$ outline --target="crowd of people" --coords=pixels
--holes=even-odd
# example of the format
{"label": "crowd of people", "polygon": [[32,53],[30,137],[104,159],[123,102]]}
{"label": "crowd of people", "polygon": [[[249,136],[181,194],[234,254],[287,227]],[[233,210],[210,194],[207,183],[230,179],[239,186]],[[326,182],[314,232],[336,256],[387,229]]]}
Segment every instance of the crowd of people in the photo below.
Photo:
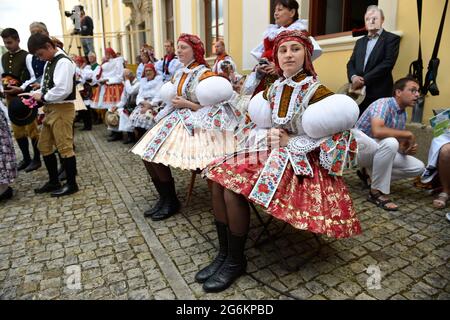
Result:
{"label": "crowd of people", "polygon": [[[165,220],[180,211],[180,205],[171,168],[200,172],[209,181],[213,211],[219,244],[218,256],[194,277],[207,293],[226,290],[246,269],[245,246],[250,222],[249,201],[262,206],[268,214],[299,229],[336,238],[352,237],[363,232],[343,175],[346,167],[359,165],[358,175],[369,188],[368,200],[384,210],[392,211],[400,209],[389,196],[391,180],[421,176],[424,183],[439,180],[441,191],[432,204],[437,208],[445,208],[450,194],[450,174],[448,164],[450,156],[450,133],[445,134],[433,140],[427,167],[414,156],[419,147],[414,134],[406,129],[406,108],[414,105],[419,97],[419,84],[409,76],[393,82],[392,71],[399,52],[399,38],[383,29],[384,14],[377,6],[370,6],[365,15],[368,35],[358,40],[348,66],[349,88],[354,92],[366,92],[366,97],[360,106],[348,95],[334,93],[320,81],[312,62],[321,56],[321,48],[308,33],[306,20],[299,20],[298,1],[278,0],[274,14],[275,22],[266,31],[261,45],[250,53],[257,59],[254,71],[246,77],[238,74],[234,60],[226,53],[224,41],[215,43],[216,60],[211,68],[206,61],[204,44],[197,35],[181,34],[176,43],[165,41],[165,57],[157,60],[150,45],[144,45],[140,51],[140,63],[135,73],[126,67],[124,59],[111,48],[106,49],[104,60],[99,64],[93,51],[85,57],[69,57],[49,36],[42,23],[34,23],[28,43],[29,53],[19,47],[20,40],[15,29],[4,29],[1,35],[8,51],[2,58],[2,80],[7,108],[3,106],[0,112],[0,201],[13,198],[12,184],[18,171],[32,172],[40,167],[42,155],[49,180],[34,192],[59,197],[78,192],[76,158],[74,150],[74,123],[76,110],[85,130],[91,130],[94,123],[105,123],[110,133],[109,141],[123,140],[125,144],[136,143],[130,150],[141,158],[160,198],[143,214],[155,221]],[[8,117],[23,160],[17,164]],[[29,139],[34,149],[33,160],[29,152]],[[64,171],[58,171],[58,154]],[[67,183],[61,185],[62,172]],[[44,114],[37,115],[40,106]]]}

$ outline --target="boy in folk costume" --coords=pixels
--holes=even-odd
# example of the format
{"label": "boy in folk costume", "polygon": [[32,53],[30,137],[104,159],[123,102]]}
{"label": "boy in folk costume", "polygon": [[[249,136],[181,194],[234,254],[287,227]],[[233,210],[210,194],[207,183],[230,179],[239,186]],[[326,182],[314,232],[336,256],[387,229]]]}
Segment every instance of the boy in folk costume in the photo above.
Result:
{"label": "boy in folk costume", "polygon": [[[76,182],[76,159],[73,147],[73,123],[75,115],[75,107],[73,102],[75,98],[75,65],[63,52],[59,51],[50,38],[41,34],[33,34],[28,41],[28,47],[30,52],[36,55],[42,60],[47,61],[45,68],[40,90],[32,92],[32,96],[36,101],[44,104],[45,119],[43,125],[41,136],[38,147],[44,157],[44,161],[49,175],[49,181],[40,188],[34,190],[37,194],[50,193],[53,197],[57,197],[72,194],[78,191],[78,186]],[[62,187],[58,177],[57,161],[54,153],[55,147],[63,159],[63,166],[66,172],[67,178],[67,183]]]}
{"label": "boy in folk costume", "polygon": [[[3,78],[4,93],[6,94],[7,104],[15,96],[20,93],[24,92],[27,86],[35,81],[34,73],[32,65],[32,61],[33,57],[26,51],[19,48],[20,39],[16,29],[8,28],[2,31],[1,36],[8,51],[2,57],[0,67],[0,74],[9,75],[20,81],[16,83],[6,82],[7,76]],[[18,165],[18,170],[24,170],[28,172],[35,170],[41,167],[40,154],[37,145],[39,138],[39,131],[37,121],[33,121],[30,125],[22,126],[12,125],[14,136],[21,151],[24,159]],[[32,139],[32,144],[34,151],[34,157],[32,161],[29,151],[29,143],[28,138]]]}

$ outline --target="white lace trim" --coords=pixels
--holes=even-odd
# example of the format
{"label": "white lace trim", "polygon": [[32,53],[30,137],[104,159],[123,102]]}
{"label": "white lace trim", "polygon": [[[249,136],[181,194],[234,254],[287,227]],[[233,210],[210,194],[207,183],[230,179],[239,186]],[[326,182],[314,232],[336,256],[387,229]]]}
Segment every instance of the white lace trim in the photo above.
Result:
{"label": "white lace trim", "polygon": [[[310,92],[314,89],[314,93],[316,86],[313,85],[313,77],[306,77],[306,78],[300,82],[295,82],[291,77],[282,81],[278,81],[274,86],[276,87],[275,92],[275,99],[274,103],[275,107],[272,113],[272,121],[278,125],[285,125],[292,120],[294,114],[299,111],[301,115],[307,107],[309,99],[304,99],[299,106],[298,103],[298,97],[301,91],[303,85],[307,83],[312,83],[306,94],[305,98],[310,96]],[[278,117],[279,110],[284,87],[286,85],[295,88],[291,96],[286,116],[282,118]]]}
{"label": "white lace trim", "polygon": [[299,19],[286,28],[287,27],[281,27],[275,24],[271,24],[266,30],[263,35],[263,39],[268,38],[271,40],[275,39],[276,36],[282,32],[288,30],[307,30],[308,28],[308,21],[303,19]]}
{"label": "white lace trim", "polygon": [[321,143],[325,140],[324,138],[318,139],[314,139],[306,135],[302,135],[300,136],[294,137],[290,139],[288,145],[288,149],[290,152],[297,153],[306,154],[319,147]]}

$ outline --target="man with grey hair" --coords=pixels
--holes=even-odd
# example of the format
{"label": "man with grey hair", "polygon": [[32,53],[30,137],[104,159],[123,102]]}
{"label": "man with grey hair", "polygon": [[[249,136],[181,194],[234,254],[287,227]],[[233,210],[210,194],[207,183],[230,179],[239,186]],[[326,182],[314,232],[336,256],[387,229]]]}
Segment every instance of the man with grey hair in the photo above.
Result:
{"label": "man with grey hair", "polygon": [[368,35],[357,40],[351,57],[347,65],[347,75],[353,90],[359,90],[366,87],[366,98],[360,105],[360,116],[365,111],[370,104],[380,98],[392,95],[393,85],[392,71],[395,65],[399,52],[400,37],[383,29],[384,17],[383,11],[377,6],[372,5],[367,8],[364,19]]}

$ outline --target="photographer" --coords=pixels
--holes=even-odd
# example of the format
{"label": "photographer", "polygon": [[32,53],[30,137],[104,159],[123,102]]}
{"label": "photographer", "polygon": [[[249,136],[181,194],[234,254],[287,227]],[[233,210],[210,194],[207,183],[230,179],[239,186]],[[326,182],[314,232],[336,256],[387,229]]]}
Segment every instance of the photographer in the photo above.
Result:
{"label": "photographer", "polygon": [[[79,6],[80,8],[80,21],[81,33],[80,31],[81,37],[82,35],[81,41],[83,48],[84,54],[87,58],[89,52],[94,52],[95,50],[94,51],[93,31],[94,27],[92,18],[91,17],[86,15],[83,6]],[[88,37],[89,38],[84,38],[84,37]]]}
{"label": "photographer", "polygon": [[72,19],[75,27],[73,34],[81,34],[81,42],[86,60],[88,57],[89,52],[94,52],[93,35],[93,31],[94,27],[92,18],[86,15],[84,9],[83,5],[79,5],[74,7],[73,11],[65,11],[65,16]]}

